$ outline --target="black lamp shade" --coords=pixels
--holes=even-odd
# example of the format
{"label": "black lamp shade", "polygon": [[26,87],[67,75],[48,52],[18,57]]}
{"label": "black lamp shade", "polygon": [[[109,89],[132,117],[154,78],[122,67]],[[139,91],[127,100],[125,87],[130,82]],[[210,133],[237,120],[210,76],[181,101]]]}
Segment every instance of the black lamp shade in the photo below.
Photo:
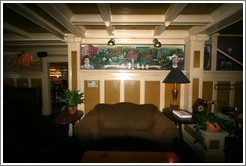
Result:
{"label": "black lamp shade", "polygon": [[178,68],[172,68],[168,75],[166,77],[163,81],[162,83],[190,83],[189,79],[188,79],[180,69],[181,68],[176,67]]}

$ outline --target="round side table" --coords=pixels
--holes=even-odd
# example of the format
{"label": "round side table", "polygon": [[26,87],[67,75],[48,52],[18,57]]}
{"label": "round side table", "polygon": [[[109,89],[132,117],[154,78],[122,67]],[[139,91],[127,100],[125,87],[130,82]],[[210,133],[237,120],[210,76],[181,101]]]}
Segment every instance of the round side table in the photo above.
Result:
{"label": "round side table", "polygon": [[81,110],[77,110],[75,114],[71,114],[67,111],[59,113],[53,120],[53,123],[56,125],[61,126],[69,124],[67,125],[69,125],[68,136],[73,136],[73,128],[75,124],[76,121],[80,120],[83,115],[83,112]]}

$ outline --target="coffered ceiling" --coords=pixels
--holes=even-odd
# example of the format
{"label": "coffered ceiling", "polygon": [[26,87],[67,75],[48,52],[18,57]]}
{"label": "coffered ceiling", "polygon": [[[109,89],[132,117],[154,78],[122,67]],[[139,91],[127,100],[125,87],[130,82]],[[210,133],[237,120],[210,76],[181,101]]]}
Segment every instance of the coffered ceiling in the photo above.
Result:
{"label": "coffered ceiling", "polygon": [[216,33],[220,33],[238,35],[242,35],[243,31],[243,3],[152,3],[148,2],[144,3],[82,3],[3,3],[3,40],[5,44],[9,44],[13,42],[22,43],[60,43],[64,43],[64,37],[73,35],[85,39],[108,39],[112,37],[116,39],[151,39],[156,38],[160,39],[173,38],[186,38],[190,35],[204,34],[209,35]]}

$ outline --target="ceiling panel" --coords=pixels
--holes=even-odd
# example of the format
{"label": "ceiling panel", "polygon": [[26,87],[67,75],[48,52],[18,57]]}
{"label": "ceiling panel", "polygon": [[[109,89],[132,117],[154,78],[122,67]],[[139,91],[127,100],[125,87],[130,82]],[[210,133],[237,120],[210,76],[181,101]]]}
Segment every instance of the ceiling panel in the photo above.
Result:
{"label": "ceiling panel", "polygon": [[225,28],[219,31],[220,34],[243,34],[243,22],[242,20],[234,24],[232,24],[232,25]]}
{"label": "ceiling panel", "polygon": [[171,4],[167,3],[111,3],[110,5],[111,13],[114,14],[139,14],[143,15],[156,14],[162,14],[164,15],[168,8]]}
{"label": "ceiling panel", "polygon": [[17,27],[30,33],[47,33],[48,31],[41,27],[36,25],[36,24],[31,21],[30,21],[23,16],[10,9],[4,5],[3,6],[3,21]]}
{"label": "ceiling panel", "polygon": [[96,3],[67,3],[67,5],[71,11],[75,14],[100,14],[99,10]]}
{"label": "ceiling panel", "polygon": [[188,4],[180,14],[209,14],[224,4],[222,3],[191,3],[189,4]]}
{"label": "ceiling panel", "polygon": [[87,29],[100,30],[105,30],[106,29],[105,26],[101,25],[103,26],[99,25],[85,25],[84,27]]}
{"label": "ceiling panel", "polygon": [[28,4],[24,4],[30,9],[34,11],[33,12],[37,13],[39,15],[51,24],[58,28],[60,30],[64,33],[70,33],[70,31],[68,30],[57,21],[42,9],[35,4],[31,3],[26,3]]}
{"label": "ceiling panel", "polygon": [[167,27],[166,30],[188,30],[193,26],[189,25],[171,25]]}
{"label": "ceiling panel", "polygon": [[140,26],[136,25],[116,25],[113,27],[117,30],[125,30],[123,29],[130,30],[137,30],[135,29],[144,30],[154,30],[156,26],[152,25],[144,25]]}

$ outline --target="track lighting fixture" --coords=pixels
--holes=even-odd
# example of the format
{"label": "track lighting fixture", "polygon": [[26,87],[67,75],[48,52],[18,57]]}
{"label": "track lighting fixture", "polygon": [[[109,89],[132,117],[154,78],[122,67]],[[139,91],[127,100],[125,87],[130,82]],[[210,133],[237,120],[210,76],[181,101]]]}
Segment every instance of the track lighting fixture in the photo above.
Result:
{"label": "track lighting fixture", "polygon": [[108,42],[108,45],[111,46],[115,45],[115,41],[112,37]]}
{"label": "track lighting fixture", "polygon": [[159,40],[155,38],[153,41],[154,47],[161,47],[161,43],[158,41]]}

